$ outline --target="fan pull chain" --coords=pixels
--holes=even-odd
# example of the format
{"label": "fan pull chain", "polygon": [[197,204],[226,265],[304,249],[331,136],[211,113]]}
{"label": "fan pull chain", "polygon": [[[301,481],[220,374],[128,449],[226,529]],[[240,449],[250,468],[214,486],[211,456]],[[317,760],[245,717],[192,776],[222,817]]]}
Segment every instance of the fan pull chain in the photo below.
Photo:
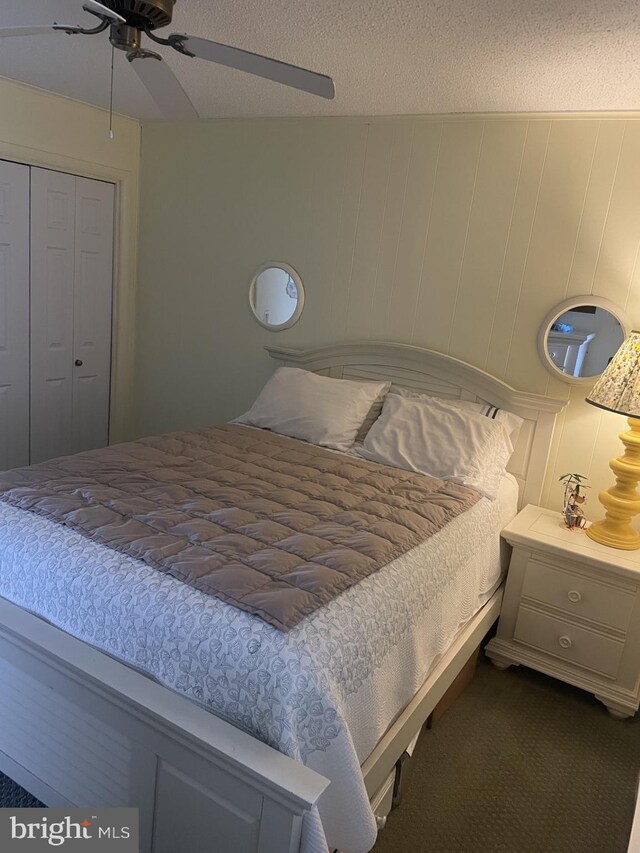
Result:
{"label": "fan pull chain", "polygon": [[109,124],[108,139],[113,140],[114,139],[113,126],[113,103],[114,81],[114,64],[115,48],[112,44],[111,68],[110,77],[110,94],[109,117]]}

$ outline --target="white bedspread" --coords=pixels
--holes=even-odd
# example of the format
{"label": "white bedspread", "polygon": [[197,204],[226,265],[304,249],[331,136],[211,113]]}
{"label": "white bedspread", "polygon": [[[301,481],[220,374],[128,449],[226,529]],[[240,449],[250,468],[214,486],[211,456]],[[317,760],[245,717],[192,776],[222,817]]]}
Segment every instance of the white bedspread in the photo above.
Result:
{"label": "white bedspread", "polygon": [[347,591],[285,635],[256,617],[191,588],[125,555],[112,551],[44,518],[0,504],[0,595],[144,672],[331,779],[317,812],[304,823],[302,853],[325,853],[328,844],[348,853],[366,853],[375,843],[376,829],[359,767],[389,725],[414,694],[461,627],[493,593],[501,578],[498,531],[516,512],[517,488],[512,478],[505,477],[498,501],[482,500],[426,542]]}

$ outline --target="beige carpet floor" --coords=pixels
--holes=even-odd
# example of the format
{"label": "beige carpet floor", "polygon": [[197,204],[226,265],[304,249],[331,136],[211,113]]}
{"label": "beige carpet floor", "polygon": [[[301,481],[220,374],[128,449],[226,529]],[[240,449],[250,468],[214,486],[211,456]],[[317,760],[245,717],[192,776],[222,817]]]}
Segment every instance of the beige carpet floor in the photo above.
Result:
{"label": "beige carpet floor", "polygon": [[640,715],[626,722],[613,719],[593,696],[519,666],[500,673],[482,656],[474,681],[432,730],[424,732],[418,745],[401,805],[391,815],[374,848],[375,853],[625,853],[631,826],[640,761]]}

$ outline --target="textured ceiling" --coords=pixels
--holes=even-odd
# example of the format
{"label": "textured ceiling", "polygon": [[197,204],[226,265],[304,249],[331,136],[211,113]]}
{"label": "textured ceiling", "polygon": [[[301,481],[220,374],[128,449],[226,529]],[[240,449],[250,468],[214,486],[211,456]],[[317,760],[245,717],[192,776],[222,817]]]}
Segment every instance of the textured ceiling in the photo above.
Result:
{"label": "textured ceiling", "polygon": [[[332,102],[199,60],[191,60],[161,47],[202,117],[411,114],[450,112],[640,110],[640,7],[630,0],[212,0],[178,0],[171,29],[218,40],[329,74],[336,80],[337,98]],[[0,74],[101,106],[108,105],[110,50],[106,33],[99,36],[36,36],[0,40]],[[0,26],[46,24],[54,20],[91,26],[92,17],[81,11],[81,0],[0,0]],[[115,110],[141,119],[158,118],[159,112],[120,52],[116,54]]]}

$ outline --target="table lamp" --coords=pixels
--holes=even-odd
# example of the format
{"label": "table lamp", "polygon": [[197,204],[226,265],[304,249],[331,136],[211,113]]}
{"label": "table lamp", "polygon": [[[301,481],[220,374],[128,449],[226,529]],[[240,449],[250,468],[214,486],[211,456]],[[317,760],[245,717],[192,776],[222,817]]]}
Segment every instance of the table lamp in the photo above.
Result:
{"label": "table lamp", "polygon": [[587,396],[586,401],[594,406],[624,415],[628,418],[629,430],[621,434],[620,438],[625,447],[624,455],[611,461],[610,466],[616,477],[616,484],[599,494],[599,499],[605,509],[605,518],[590,525],[587,529],[587,535],[593,540],[617,549],[632,550],[640,548],[640,533],[631,526],[630,522],[640,511],[640,495],[636,489],[640,476],[640,332],[634,330],[624,341]]}

